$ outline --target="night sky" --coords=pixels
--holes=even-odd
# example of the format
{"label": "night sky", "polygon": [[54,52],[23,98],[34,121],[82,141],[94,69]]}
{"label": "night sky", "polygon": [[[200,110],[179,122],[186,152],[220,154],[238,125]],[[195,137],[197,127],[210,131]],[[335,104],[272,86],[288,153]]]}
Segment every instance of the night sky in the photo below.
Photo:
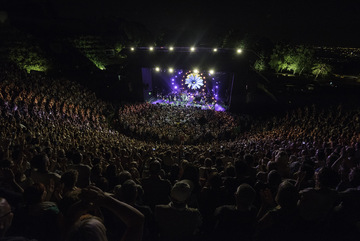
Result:
{"label": "night sky", "polygon": [[212,36],[218,33],[223,33],[231,29],[235,29],[245,33],[254,34],[268,38],[274,41],[283,40],[289,40],[296,43],[305,43],[319,45],[354,47],[360,47],[360,4],[355,1],[311,1],[302,0],[296,1],[272,1],[256,0],[203,2],[191,1],[149,1],[144,3],[140,1],[86,0],[0,0],[5,4],[0,5],[0,9],[9,12],[9,18],[14,19],[18,17],[31,19],[43,16],[61,21],[72,19],[90,20],[113,17],[120,17],[126,20],[141,23],[154,34],[165,30],[180,33],[190,31],[194,33],[194,41],[202,36]]}

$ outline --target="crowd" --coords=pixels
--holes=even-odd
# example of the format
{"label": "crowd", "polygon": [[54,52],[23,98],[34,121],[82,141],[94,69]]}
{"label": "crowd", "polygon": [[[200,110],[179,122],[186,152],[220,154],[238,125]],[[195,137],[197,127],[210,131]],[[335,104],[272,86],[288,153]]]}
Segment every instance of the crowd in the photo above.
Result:
{"label": "crowd", "polygon": [[234,116],[227,113],[210,110],[199,111],[197,107],[178,106],[144,103],[136,105],[124,105],[119,111],[119,123],[123,132],[143,140],[163,142],[175,144],[188,144],[192,145],[207,142],[214,140],[228,140],[235,136],[237,126],[237,121]]}
{"label": "crowd", "polygon": [[182,240],[206,241],[225,240],[352,240],[360,235],[360,133],[360,108],[349,108],[341,105],[324,109],[314,106],[305,107],[271,118],[263,119],[247,116],[234,116],[227,113],[165,106],[156,106],[145,103],[124,105],[120,108],[118,122],[108,122],[109,104],[102,101],[89,91],[67,80],[56,80],[43,76],[31,76],[8,65],[1,65],[0,73],[0,240],[147,240],[151,241]]}

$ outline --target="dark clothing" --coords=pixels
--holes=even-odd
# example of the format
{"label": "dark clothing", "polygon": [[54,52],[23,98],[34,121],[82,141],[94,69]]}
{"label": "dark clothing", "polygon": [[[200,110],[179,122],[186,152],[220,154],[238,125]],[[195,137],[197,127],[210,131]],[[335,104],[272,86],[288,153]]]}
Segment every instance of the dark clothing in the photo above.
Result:
{"label": "dark clothing", "polygon": [[171,204],[165,205],[157,205],[154,212],[155,220],[158,226],[159,230],[159,236],[161,241],[189,241],[196,240],[199,230],[199,229],[202,224],[202,218],[200,213],[198,209],[194,208],[190,208],[178,209],[174,208]]}
{"label": "dark clothing", "polygon": [[170,193],[172,186],[169,180],[165,179],[161,179],[160,177],[156,176],[150,176],[150,177],[142,179],[141,184],[144,191],[143,198],[144,204],[149,206],[153,211],[155,206],[156,205],[163,204],[167,204],[171,201],[169,199]]}
{"label": "dark clothing", "polygon": [[146,241],[156,240],[156,231],[157,233],[155,222],[153,213],[150,207],[148,206],[136,204],[134,205],[133,206],[143,214],[145,218],[143,236],[143,240]]}
{"label": "dark clothing", "polygon": [[34,239],[30,239],[20,236],[9,236],[11,237],[6,237],[0,238],[0,241],[38,241]]}
{"label": "dark clothing", "polygon": [[56,204],[52,202],[43,202],[41,203],[21,208],[15,213],[11,229],[14,235],[19,235],[27,237],[36,239],[40,241],[59,240],[59,231],[58,218],[59,210]]}
{"label": "dark clothing", "polygon": [[236,240],[252,240],[255,231],[256,217],[257,213],[257,209],[253,206],[247,211],[241,211],[236,209],[236,206],[232,205],[224,205],[216,209],[214,214],[216,222],[214,230],[213,240],[225,240],[229,241]]}
{"label": "dark clothing", "polygon": [[285,241],[290,239],[295,241],[300,240],[306,240],[302,234],[301,230],[303,221],[300,216],[297,208],[293,209],[289,209],[287,210],[282,208],[276,207],[268,212],[265,216],[266,221],[263,221],[267,224],[258,231],[256,240],[267,241]]}

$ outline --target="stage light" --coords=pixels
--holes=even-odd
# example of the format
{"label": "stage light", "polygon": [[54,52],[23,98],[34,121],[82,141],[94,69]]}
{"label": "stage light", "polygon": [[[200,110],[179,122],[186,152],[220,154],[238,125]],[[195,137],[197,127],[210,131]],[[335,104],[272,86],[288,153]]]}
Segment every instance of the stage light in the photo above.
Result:
{"label": "stage light", "polygon": [[175,49],[173,47],[169,47],[169,51],[173,51]]}
{"label": "stage light", "polygon": [[242,53],[242,49],[238,48],[240,49],[237,49],[237,53],[239,54]]}
{"label": "stage light", "polygon": [[195,50],[195,47],[191,47],[190,50],[192,52],[196,51]]}
{"label": "stage light", "polygon": [[218,50],[219,49],[215,48],[214,47],[213,52],[217,52]]}
{"label": "stage light", "polygon": [[136,49],[133,47],[131,47],[130,50],[133,51]]}
{"label": "stage light", "polygon": [[172,68],[170,68],[168,69],[169,73],[171,73],[175,70]]}
{"label": "stage light", "polygon": [[158,68],[157,66],[155,69],[156,72],[159,72],[160,70],[159,66]]}
{"label": "stage light", "polygon": [[212,74],[210,75],[214,74],[214,70],[212,69],[210,69],[209,72],[209,74]]}
{"label": "stage light", "polygon": [[155,49],[153,47],[149,47],[149,50],[152,51]]}
{"label": "stage light", "polygon": [[194,69],[193,72],[195,73],[199,73],[199,70],[198,69]]}
{"label": "stage light", "polygon": [[178,89],[178,86],[175,86],[175,89]]}

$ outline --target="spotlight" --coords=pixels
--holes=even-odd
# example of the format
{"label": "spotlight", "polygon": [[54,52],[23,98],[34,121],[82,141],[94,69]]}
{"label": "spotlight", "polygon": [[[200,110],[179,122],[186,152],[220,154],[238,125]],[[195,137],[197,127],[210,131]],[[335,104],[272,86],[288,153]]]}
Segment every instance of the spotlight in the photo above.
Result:
{"label": "spotlight", "polygon": [[175,49],[173,47],[169,47],[169,51],[173,51]]}
{"label": "spotlight", "polygon": [[238,54],[242,53],[243,50],[239,48],[238,50],[237,48],[237,52]]}
{"label": "spotlight", "polygon": [[191,47],[190,50],[192,52],[196,51],[195,50],[195,47]]}
{"label": "spotlight", "polygon": [[155,49],[153,47],[149,47],[149,50],[152,51]]}
{"label": "spotlight", "polygon": [[215,48],[214,47],[213,52],[217,52],[218,50],[219,49]]}
{"label": "spotlight", "polygon": [[168,69],[169,73],[171,73],[175,70],[172,68],[170,68]]}
{"label": "spotlight", "polygon": [[160,70],[159,66],[158,68],[157,66],[155,69],[156,72],[159,72]]}
{"label": "spotlight", "polygon": [[131,47],[130,50],[133,51],[136,49],[133,47]]}
{"label": "spotlight", "polygon": [[195,73],[199,73],[199,70],[198,69],[194,69],[193,72]]}
{"label": "spotlight", "polygon": [[210,75],[214,74],[214,70],[212,69],[210,69],[209,72],[209,74],[212,74]]}

